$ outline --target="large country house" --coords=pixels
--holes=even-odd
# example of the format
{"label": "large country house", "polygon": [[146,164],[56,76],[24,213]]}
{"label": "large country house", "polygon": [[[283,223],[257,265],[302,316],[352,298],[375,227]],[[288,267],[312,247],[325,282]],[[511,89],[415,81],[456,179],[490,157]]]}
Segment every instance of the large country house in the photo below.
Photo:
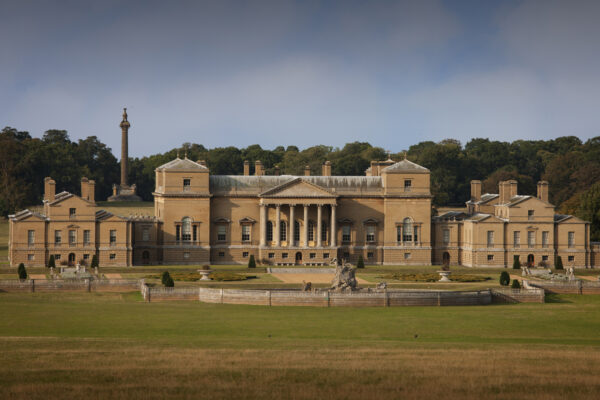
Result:
{"label": "large country house", "polygon": [[566,266],[591,267],[599,265],[600,246],[590,244],[589,223],[572,216],[556,214],[553,205],[548,202],[548,183],[539,182],[537,196],[518,195],[516,181],[500,182],[498,194],[481,194],[481,182],[473,180],[471,197],[465,210],[432,216],[429,170],[410,161],[373,161],[364,176],[332,176],[330,162],[323,164],[321,176],[311,176],[308,168],[303,176],[266,176],[260,160],[254,164],[254,174],[250,176],[250,163],[244,163],[244,175],[211,175],[204,162],[179,157],[155,169],[154,217],[120,216],[98,209],[94,199],[94,182],[83,178],[80,196],[64,192],[55,195],[55,181],[46,178],[42,213],[25,210],[10,216],[9,255],[11,265],[45,265],[52,254],[59,261],[73,263],[89,260],[96,254],[101,265],[186,264],[231,264],[246,263],[252,254],[260,264],[328,265],[335,258],[355,263],[361,255],[367,264],[408,265],[449,264],[453,265],[510,267],[517,256],[522,263],[553,265],[558,255]]}

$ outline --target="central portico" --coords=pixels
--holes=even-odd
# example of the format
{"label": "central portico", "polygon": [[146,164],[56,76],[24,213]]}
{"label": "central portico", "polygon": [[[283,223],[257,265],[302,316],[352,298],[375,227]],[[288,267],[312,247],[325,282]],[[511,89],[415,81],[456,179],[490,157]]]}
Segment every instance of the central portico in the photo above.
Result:
{"label": "central portico", "polygon": [[337,258],[336,231],[336,220],[337,196],[333,193],[299,177],[259,194],[260,220],[260,258],[268,259],[277,264],[326,264],[333,258]]}

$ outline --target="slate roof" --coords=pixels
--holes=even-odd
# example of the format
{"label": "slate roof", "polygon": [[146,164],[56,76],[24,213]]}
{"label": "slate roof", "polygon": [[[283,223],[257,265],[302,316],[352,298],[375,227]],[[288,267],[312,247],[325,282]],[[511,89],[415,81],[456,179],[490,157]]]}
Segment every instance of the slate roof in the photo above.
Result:
{"label": "slate roof", "polygon": [[410,172],[425,173],[430,171],[426,168],[408,160],[404,158],[404,160],[398,162],[385,168],[381,171],[392,172],[399,172],[406,171]]}
{"label": "slate roof", "polygon": [[173,160],[158,167],[157,170],[166,170],[189,171],[207,170],[208,168],[200,164],[186,158],[183,159],[177,158]]}
{"label": "slate roof", "polygon": [[23,220],[31,216],[34,216],[40,219],[45,220],[48,218],[43,214],[26,209],[11,215],[7,216],[12,220],[17,221]]}

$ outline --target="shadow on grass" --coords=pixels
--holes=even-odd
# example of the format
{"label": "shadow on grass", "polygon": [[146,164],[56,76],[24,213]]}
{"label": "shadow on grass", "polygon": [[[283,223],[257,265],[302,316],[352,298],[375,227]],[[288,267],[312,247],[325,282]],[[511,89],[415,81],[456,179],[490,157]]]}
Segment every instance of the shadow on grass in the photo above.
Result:
{"label": "shadow on grass", "polygon": [[565,298],[558,294],[553,294],[547,293],[545,296],[545,303],[573,303],[572,301],[565,299]]}

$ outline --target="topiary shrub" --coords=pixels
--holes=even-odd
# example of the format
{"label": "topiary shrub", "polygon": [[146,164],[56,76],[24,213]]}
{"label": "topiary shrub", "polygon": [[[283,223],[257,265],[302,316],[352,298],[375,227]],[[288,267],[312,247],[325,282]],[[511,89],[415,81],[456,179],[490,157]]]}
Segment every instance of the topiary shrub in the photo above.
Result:
{"label": "topiary shrub", "polygon": [[513,269],[521,269],[521,264],[519,258],[520,257],[514,257],[513,265]]}
{"label": "topiary shrub", "polygon": [[510,282],[510,276],[507,271],[502,271],[501,275],[500,273],[500,277],[499,281],[502,286],[508,286]]}
{"label": "topiary shrub", "polygon": [[56,266],[55,259],[54,255],[50,255],[47,266],[49,268],[55,268]]}
{"label": "topiary shrub", "polygon": [[255,260],[254,255],[250,255],[248,263],[248,268],[256,268],[256,264]]}
{"label": "topiary shrub", "polygon": [[91,264],[91,268],[95,268],[99,267],[98,257],[95,253],[92,258]]}
{"label": "topiary shrub", "polygon": [[23,280],[27,279],[27,272],[23,263],[20,263],[17,270],[18,276],[19,280]]}
{"label": "topiary shrub", "polygon": [[512,281],[511,288],[516,289],[520,289],[521,287],[521,286],[518,280],[516,279],[515,279]]}
{"label": "topiary shrub", "polygon": [[359,256],[357,264],[357,268],[361,268],[361,269],[365,267],[364,260],[362,255],[359,255]]}
{"label": "topiary shrub", "polygon": [[174,280],[169,276],[168,276],[164,283],[164,286],[167,287],[174,287],[175,285]]}
{"label": "topiary shrub", "polygon": [[161,276],[161,283],[166,286],[166,282],[167,283],[169,279],[170,280],[172,281],[172,279],[168,271],[164,271]]}
{"label": "topiary shrub", "polygon": [[242,281],[248,279],[248,276],[240,274],[233,273],[227,272],[219,272],[211,274],[211,278],[215,281]]}
{"label": "topiary shrub", "polygon": [[562,260],[561,256],[557,256],[556,258],[555,269],[559,270],[563,270],[564,269]]}

